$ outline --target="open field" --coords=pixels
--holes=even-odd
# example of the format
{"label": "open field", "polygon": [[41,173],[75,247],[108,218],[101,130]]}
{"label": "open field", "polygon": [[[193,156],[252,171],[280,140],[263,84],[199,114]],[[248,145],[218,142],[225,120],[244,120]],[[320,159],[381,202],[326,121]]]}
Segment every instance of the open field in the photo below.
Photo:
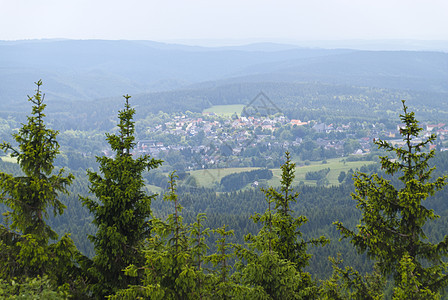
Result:
{"label": "open field", "polygon": [[242,111],[245,106],[246,105],[218,105],[210,107],[204,110],[203,113],[209,112],[210,113],[214,113],[218,115],[225,116],[229,117],[236,113],[240,116]]}
{"label": "open field", "polygon": [[159,194],[163,193],[163,189],[160,187],[153,185],[147,184],[146,187],[150,193],[155,193]]}
{"label": "open field", "polygon": [[207,169],[191,171],[190,175],[194,176],[199,186],[211,187],[215,182],[219,183],[223,177],[233,173],[237,173],[249,171],[259,168],[251,167],[245,168],[234,168],[212,169]]}
{"label": "open field", "polygon": [[[372,161],[365,161],[343,162],[341,158],[336,158],[334,159],[328,159],[326,164],[322,164],[322,162],[311,162],[311,164],[306,166],[305,165],[301,166],[297,165],[295,175],[294,184],[298,184],[302,181],[306,184],[311,185],[315,185],[317,181],[309,180],[305,180],[305,173],[312,171],[318,171],[322,169],[330,168],[329,174],[327,175],[330,185],[339,185],[338,179],[337,179],[341,171],[346,172],[351,169],[355,170],[360,168],[364,165],[375,163]],[[208,169],[191,171],[190,174],[195,177],[199,186],[211,187],[214,184],[219,184],[220,180],[225,176],[233,173],[237,173],[259,169],[252,167],[248,167],[246,168],[234,168],[212,169]],[[281,168],[276,169],[271,169],[274,175],[272,179],[267,182],[269,186],[280,186]]]}
{"label": "open field", "polygon": [[[308,185],[315,185],[317,181],[311,180],[305,180],[305,174],[311,171],[313,172],[328,168],[330,168],[330,171],[326,178],[329,180],[330,185],[339,185],[338,178],[341,171],[346,172],[351,169],[355,170],[360,168],[364,165],[368,165],[374,163],[373,161],[360,161],[346,162],[344,163],[342,158],[335,158],[333,159],[328,159],[326,164],[322,164],[322,162],[311,162],[311,164],[307,166],[300,166],[296,165],[296,169],[294,183],[297,184],[301,181]],[[271,186],[280,186],[281,170],[279,169],[271,169],[274,175],[272,179],[267,182]]]}

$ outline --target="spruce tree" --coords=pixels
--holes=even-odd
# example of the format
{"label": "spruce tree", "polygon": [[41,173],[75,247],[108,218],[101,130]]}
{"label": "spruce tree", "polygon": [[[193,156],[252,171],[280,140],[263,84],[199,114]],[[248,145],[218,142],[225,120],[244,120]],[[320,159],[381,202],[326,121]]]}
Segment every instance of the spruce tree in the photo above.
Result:
{"label": "spruce tree", "polygon": [[232,299],[238,296],[239,292],[239,287],[231,276],[231,271],[232,267],[229,262],[235,257],[234,249],[234,245],[228,242],[228,239],[234,235],[234,230],[227,230],[228,226],[223,224],[223,226],[212,231],[220,237],[216,241],[216,252],[206,257],[205,261],[212,264],[213,268],[212,276],[212,282],[210,290],[210,299]]}
{"label": "spruce tree", "polygon": [[0,143],[0,148],[9,153],[11,157],[16,158],[22,172],[18,177],[5,173],[0,173],[1,201],[11,210],[6,213],[6,225],[0,225],[0,274],[2,278],[10,279],[15,277],[19,278],[41,276],[47,274],[53,283],[62,284],[60,277],[64,276],[65,282],[69,281],[69,268],[73,267],[73,256],[77,251],[72,241],[66,233],[58,242],[49,243],[50,240],[57,240],[58,236],[46,222],[51,209],[55,216],[63,213],[65,207],[60,199],[60,195],[67,192],[67,187],[75,177],[71,173],[64,177],[64,168],[55,172],[54,161],[59,152],[59,145],[56,139],[58,131],[47,128],[44,121],[45,115],[44,96],[40,90],[42,80],[35,83],[37,87],[36,94],[27,99],[33,104],[31,116],[27,117],[28,122],[21,127],[18,132],[12,135],[19,147],[15,147],[8,143]]}
{"label": "spruce tree", "polygon": [[[274,204],[274,214],[271,221],[272,225],[266,224],[274,228],[275,237],[271,241],[272,249],[279,254],[280,258],[288,260],[295,264],[297,269],[301,272],[308,263],[310,256],[307,252],[307,248],[309,244],[318,245],[324,245],[329,242],[326,238],[322,237],[316,239],[306,240],[303,239],[300,227],[308,221],[306,217],[301,215],[295,217],[294,212],[291,208],[291,204],[297,201],[299,194],[293,190],[292,184],[295,177],[295,165],[290,158],[289,152],[285,152],[286,162],[281,167],[282,173],[280,182],[281,186],[279,191],[272,187],[266,190],[262,189],[265,194],[268,201]],[[253,220],[258,221],[257,215]]]}
{"label": "spruce tree", "polygon": [[171,173],[169,183],[169,192],[164,196],[164,200],[172,202],[174,206],[174,212],[168,215],[165,221],[155,217],[151,218],[152,229],[151,236],[147,240],[144,251],[146,261],[145,265],[131,265],[126,268],[126,274],[137,277],[139,272],[144,272],[141,282],[137,285],[130,286],[117,292],[111,299],[136,299],[140,297],[154,299],[186,299],[210,299],[209,281],[201,266],[204,262],[206,246],[203,239],[203,235],[208,235],[207,229],[203,232],[201,222],[204,218],[203,214],[198,215],[197,221],[190,230],[184,223],[181,215],[182,209],[176,191],[175,174]]}
{"label": "spruce tree", "polygon": [[280,191],[272,187],[264,191],[268,207],[264,214],[256,214],[251,217],[255,223],[261,223],[263,226],[256,236],[246,235],[248,249],[237,247],[237,253],[240,258],[248,263],[239,263],[238,268],[241,273],[236,275],[241,283],[255,288],[243,292],[251,294],[251,297],[258,297],[270,299],[300,299],[310,297],[316,297],[317,287],[312,281],[310,274],[302,270],[308,263],[310,256],[307,252],[308,244],[319,245],[324,245],[329,242],[324,236],[317,239],[303,240],[300,226],[307,222],[307,218],[303,216],[294,217],[294,213],[290,205],[297,200],[299,194],[293,191],[292,185],[295,171],[295,164],[291,162],[290,155],[286,151],[286,162],[281,166],[282,172]]}
{"label": "spruce tree", "polygon": [[[171,172],[169,182],[169,192],[164,196],[164,200],[174,203],[174,212],[168,215],[166,222],[154,217],[152,221],[154,228],[154,235],[149,239],[147,244],[146,259],[148,271],[146,275],[146,289],[152,288],[155,295],[163,295],[162,299],[197,299],[196,283],[196,269],[193,264],[193,261],[187,233],[187,228],[183,223],[183,219],[181,215],[182,209],[176,191],[176,175]],[[157,299],[160,297],[153,297]]]}
{"label": "spruce tree", "polygon": [[135,146],[134,125],[133,117],[136,111],[129,104],[130,96],[125,95],[125,109],[119,112],[118,134],[106,134],[106,138],[111,148],[116,153],[112,159],[105,156],[97,157],[101,174],[87,170],[90,184],[89,190],[97,198],[79,197],[83,203],[90,211],[94,218],[93,223],[98,227],[97,234],[88,237],[93,243],[96,254],[93,259],[93,264],[88,271],[93,278],[93,290],[95,295],[102,296],[111,294],[131,283],[138,283],[138,279],[124,275],[123,270],[131,264],[140,265],[144,263],[144,256],[141,250],[143,242],[150,233],[150,227],[148,220],[151,214],[151,201],[156,195],[147,195],[144,190],[145,185],[142,174],[145,170],[150,170],[159,166],[162,162],[145,155],[134,157],[131,153]]}
{"label": "spruce tree", "polygon": [[357,172],[354,176],[355,193],[351,195],[357,202],[357,207],[361,210],[362,216],[356,232],[347,228],[340,222],[335,222],[344,238],[348,238],[361,253],[365,253],[377,262],[379,268],[383,275],[393,275],[397,287],[396,292],[404,293],[403,278],[409,278],[405,275],[411,271],[414,277],[409,280],[409,284],[416,283],[413,295],[438,293],[446,287],[448,279],[445,272],[447,265],[443,259],[447,256],[448,246],[447,236],[439,243],[430,242],[424,232],[424,226],[428,220],[433,220],[439,217],[434,211],[425,207],[423,201],[443,188],[446,184],[446,177],[441,177],[431,180],[431,174],[435,168],[430,168],[428,162],[434,155],[434,150],[424,151],[437,137],[433,134],[424,140],[418,138],[422,130],[413,112],[409,112],[403,100],[403,114],[399,115],[403,124],[400,131],[403,141],[403,146],[396,146],[386,141],[380,140],[374,142],[378,147],[395,155],[393,157],[385,156],[380,157],[382,169],[390,176],[398,175],[399,185],[395,186],[388,180],[377,174],[368,175],[364,173]]}
{"label": "spruce tree", "polygon": [[419,275],[416,270],[416,266],[409,255],[404,255],[400,262],[400,268],[398,271],[401,281],[399,281],[394,289],[393,300],[409,299],[418,300],[435,300],[440,299],[440,294],[436,292],[431,291],[429,287],[424,287],[420,281],[419,283]]}
{"label": "spruce tree", "polygon": [[209,235],[210,229],[208,228],[203,229],[206,216],[204,213],[199,213],[196,217],[196,222],[191,225],[189,233],[191,238],[189,240],[191,253],[192,263],[196,271],[196,291],[197,289],[196,298],[199,299],[206,299],[209,295],[209,288],[210,276],[207,276],[204,269],[205,259],[207,253],[208,247],[205,240]]}
{"label": "spruce tree", "polygon": [[64,170],[60,169],[57,174],[52,174],[54,169],[54,161],[59,151],[59,145],[56,139],[58,132],[47,128],[44,122],[45,113],[44,95],[40,91],[42,80],[35,83],[37,87],[36,94],[32,97],[28,96],[28,101],[34,104],[32,108],[32,116],[27,117],[28,123],[23,125],[13,137],[18,144],[18,150],[8,143],[0,143],[0,148],[6,152],[10,150],[10,156],[16,158],[24,175],[15,177],[10,174],[0,173],[0,186],[2,190],[2,201],[13,210],[8,213],[8,220],[11,220],[11,229],[16,230],[23,234],[31,234],[41,239],[45,243],[50,239],[57,239],[57,234],[46,224],[45,220],[48,216],[48,208],[52,208],[55,215],[62,214],[65,207],[58,197],[60,193],[67,193],[66,187],[71,183],[74,177],[71,173],[67,177],[63,176]]}
{"label": "spruce tree", "polygon": [[345,267],[344,270],[341,266],[343,262],[339,253],[337,258],[329,258],[333,268],[333,275],[327,280],[323,281],[320,293],[320,299],[332,299],[330,300],[341,299],[377,300],[384,299],[386,280],[376,268],[371,274],[362,275],[357,271],[351,267]]}

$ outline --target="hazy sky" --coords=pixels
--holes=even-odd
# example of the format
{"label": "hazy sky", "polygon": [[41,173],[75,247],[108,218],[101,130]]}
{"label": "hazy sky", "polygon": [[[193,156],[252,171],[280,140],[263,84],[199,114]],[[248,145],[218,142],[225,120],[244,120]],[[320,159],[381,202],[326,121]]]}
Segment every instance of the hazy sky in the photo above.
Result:
{"label": "hazy sky", "polygon": [[39,38],[101,39],[140,39],[162,41],[208,39],[228,40],[279,41],[362,39],[399,39],[448,40],[448,0],[274,0],[156,0],[0,0],[0,40],[34,39]]}

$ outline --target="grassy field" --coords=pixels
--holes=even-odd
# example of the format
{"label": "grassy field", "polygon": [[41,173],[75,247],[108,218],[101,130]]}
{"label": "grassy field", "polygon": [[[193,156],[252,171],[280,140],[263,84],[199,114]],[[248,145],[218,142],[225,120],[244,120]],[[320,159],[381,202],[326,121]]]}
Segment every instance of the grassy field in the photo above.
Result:
{"label": "grassy field", "polygon": [[190,174],[195,177],[196,181],[199,186],[210,187],[215,183],[219,183],[222,177],[226,176],[233,173],[237,173],[254,170],[259,168],[249,167],[247,168],[234,168],[212,169],[207,169],[191,171]]}
{"label": "grassy field", "polygon": [[[311,162],[311,164],[307,166],[296,166],[295,178],[294,183],[297,184],[301,181],[309,185],[315,185],[316,181],[305,180],[305,173],[312,171],[317,171],[323,169],[330,168],[330,171],[327,177],[331,185],[339,185],[338,179],[337,179],[341,171],[347,172],[348,170],[353,169],[354,170],[368,164],[375,163],[372,161],[367,161],[343,162],[341,158],[336,158],[334,159],[329,159],[326,164],[322,164],[322,162]],[[250,167],[252,168],[235,168],[213,169],[208,169],[191,171],[190,174],[195,177],[199,186],[211,187],[214,184],[219,183],[222,177],[233,173],[237,173],[254,170],[256,168]],[[281,171],[278,167],[277,169],[271,169],[274,175],[272,179],[268,181],[268,186],[279,186],[280,184]]]}
{"label": "grassy field", "polygon": [[148,184],[147,183],[146,187],[150,193],[155,193],[159,194],[163,193],[163,189],[157,186],[152,185]]}
{"label": "grassy field", "polygon": [[240,116],[242,111],[245,106],[246,105],[218,105],[210,107],[204,110],[203,113],[207,112],[212,113],[214,113],[218,115],[225,116],[229,117],[236,113]]}
{"label": "grassy field", "polygon": [[[361,168],[362,166],[374,163],[373,161],[366,161],[342,162],[342,158],[336,158],[334,159],[328,159],[326,164],[322,164],[322,162],[311,162],[311,164],[307,166],[300,166],[296,165],[296,169],[294,183],[297,184],[302,181],[306,184],[311,185],[315,185],[317,181],[311,180],[305,180],[305,173],[312,171],[318,171],[322,169],[330,168],[330,171],[326,178],[329,180],[330,185],[339,185],[338,178],[341,171],[347,172],[348,170],[353,169],[353,170]],[[271,169],[274,175],[272,179],[267,182],[271,186],[280,186],[281,169]]]}

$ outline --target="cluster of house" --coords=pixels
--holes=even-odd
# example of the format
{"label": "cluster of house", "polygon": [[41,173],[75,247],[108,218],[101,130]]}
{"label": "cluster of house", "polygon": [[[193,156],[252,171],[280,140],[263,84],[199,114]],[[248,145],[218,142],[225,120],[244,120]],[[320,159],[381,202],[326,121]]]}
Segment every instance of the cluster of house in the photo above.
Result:
{"label": "cluster of house", "polygon": [[[413,140],[414,143],[418,143],[434,134],[436,135],[440,145],[441,144],[448,139],[448,126],[444,123],[440,123],[436,124],[426,124],[422,127],[424,132],[420,135],[422,137]],[[404,143],[402,139],[395,139],[398,135],[400,131],[405,125],[400,123],[397,127],[396,133],[392,133],[388,136],[393,140],[390,141],[394,144],[402,144]],[[438,150],[447,152],[448,148],[443,146]],[[429,146],[429,149],[434,149],[437,147],[436,143]]]}
{"label": "cluster of house", "polygon": [[[242,117],[234,119],[230,118],[190,118],[186,116],[175,116],[172,121],[157,125],[148,131],[154,135],[162,133],[183,136],[188,139],[201,134],[202,145],[192,145],[187,142],[180,145],[166,145],[155,140],[142,140],[138,142],[136,150],[140,153],[146,153],[155,156],[161,152],[172,150],[181,150],[188,148],[197,153],[201,151],[208,150],[208,145],[212,144],[218,147],[223,144],[231,146],[233,154],[238,154],[245,147],[254,146],[263,141],[272,141],[272,145],[277,145],[275,138],[272,134],[275,129],[285,125],[289,122],[286,117],[282,116],[272,117]],[[302,125],[308,124],[304,122]]]}
{"label": "cluster of house", "polygon": [[[291,146],[299,146],[303,139],[294,137],[290,140],[281,139],[273,133],[285,125],[302,126],[310,123],[297,120],[290,120],[282,115],[271,117],[255,117],[223,118],[191,117],[183,116],[174,116],[172,121],[157,125],[147,130],[156,135],[162,133],[182,136],[186,137],[182,143],[169,145],[156,140],[140,140],[137,145],[136,152],[149,154],[156,157],[162,152],[177,151],[188,149],[193,153],[201,153],[206,156],[205,160],[220,159],[215,155],[212,159],[209,153],[218,148],[228,147],[228,155],[237,155],[243,150],[249,147],[264,146],[269,147],[282,147],[286,149]],[[373,124],[369,131],[369,135],[356,138],[358,142],[357,147],[353,150],[352,154],[365,154],[370,152],[373,139],[384,135],[394,144],[401,144],[399,130],[404,125],[398,125],[396,129],[386,132],[379,132]],[[353,132],[345,136],[348,138],[355,139],[353,124],[340,125],[336,127],[331,124],[317,123],[312,126],[315,132],[321,133],[342,132]],[[314,140],[317,145],[326,149],[335,149],[337,153],[344,153],[344,145],[347,141],[334,138],[325,137]],[[428,136],[434,132],[441,141],[448,138],[448,130],[445,124],[429,125],[424,126],[424,136]],[[200,143],[189,143],[190,138],[201,135]]]}

